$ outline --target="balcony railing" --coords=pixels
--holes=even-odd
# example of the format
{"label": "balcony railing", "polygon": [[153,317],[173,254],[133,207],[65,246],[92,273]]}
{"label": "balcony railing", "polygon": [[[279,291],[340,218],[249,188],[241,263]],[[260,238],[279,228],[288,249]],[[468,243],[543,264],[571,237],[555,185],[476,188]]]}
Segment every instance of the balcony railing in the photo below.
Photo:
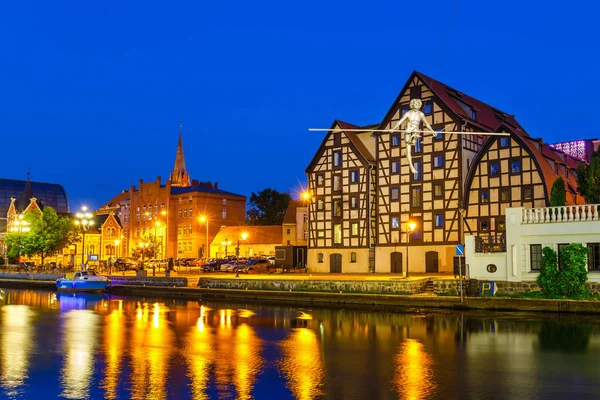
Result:
{"label": "balcony railing", "polygon": [[475,253],[491,253],[506,252],[506,232],[504,232],[500,235],[478,236],[475,237]]}
{"label": "balcony railing", "polygon": [[533,208],[523,209],[522,212],[522,223],[525,224],[544,223],[567,222],[592,221],[600,221],[600,205],[596,204],[589,205],[579,205],[556,207]]}

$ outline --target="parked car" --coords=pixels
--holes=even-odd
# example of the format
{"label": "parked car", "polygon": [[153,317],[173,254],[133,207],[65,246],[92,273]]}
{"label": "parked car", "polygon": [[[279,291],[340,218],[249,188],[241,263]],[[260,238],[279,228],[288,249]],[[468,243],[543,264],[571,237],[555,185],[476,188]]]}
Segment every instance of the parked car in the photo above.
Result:
{"label": "parked car", "polygon": [[114,268],[118,271],[133,270],[137,268],[137,263],[133,260],[129,258],[117,258],[114,262]]}
{"label": "parked car", "polygon": [[209,272],[220,271],[220,267],[222,264],[226,264],[229,260],[223,259],[211,259],[204,267],[204,271]]}
{"label": "parked car", "polygon": [[275,265],[275,262],[276,260],[274,256],[268,256],[270,257],[266,257],[266,261],[267,259],[271,265]]}
{"label": "parked car", "polygon": [[260,273],[267,272],[267,271],[272,265],[269,260],[262,258],[258,259],[249,260],[246,265],[247,269],[249,272]]}
{"label": "parked car", "polygon": [[205,260],[199,258],[197,259],[192,259],[189,263],[190,266],[201,266],[205,264]]}
{"label": "parked car", "polygon": [[223,272],[235,272],[238,267],[245,267],[246,263],[239,261],[235,260],[237,261],[231,261],[220,266],[220,270]]}

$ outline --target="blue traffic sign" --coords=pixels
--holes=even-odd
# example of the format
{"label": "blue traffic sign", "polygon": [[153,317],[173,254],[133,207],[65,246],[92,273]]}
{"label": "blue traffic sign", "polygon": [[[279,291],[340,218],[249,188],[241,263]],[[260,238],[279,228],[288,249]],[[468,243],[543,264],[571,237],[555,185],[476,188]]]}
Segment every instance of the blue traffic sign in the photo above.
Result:
{"label": "blue traffic sign", "polygon": [[456,245],[456,254],[457,256],[461,256],[464,255],[464,245],[460,244]]}

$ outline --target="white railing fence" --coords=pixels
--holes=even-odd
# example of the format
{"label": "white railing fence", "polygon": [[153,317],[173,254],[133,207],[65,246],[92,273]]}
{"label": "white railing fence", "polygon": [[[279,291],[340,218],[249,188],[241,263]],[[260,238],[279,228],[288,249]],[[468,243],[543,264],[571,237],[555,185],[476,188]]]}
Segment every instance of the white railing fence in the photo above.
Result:
{"label": "white railing fence", "polygon": [[567,222],[592,221],[600,221],[600,204],[587,204],[585,205],[578,205],[555,207],[533,208],[526,208],[522,209],[522,218],[521,220],[523,224],[544,223]]}

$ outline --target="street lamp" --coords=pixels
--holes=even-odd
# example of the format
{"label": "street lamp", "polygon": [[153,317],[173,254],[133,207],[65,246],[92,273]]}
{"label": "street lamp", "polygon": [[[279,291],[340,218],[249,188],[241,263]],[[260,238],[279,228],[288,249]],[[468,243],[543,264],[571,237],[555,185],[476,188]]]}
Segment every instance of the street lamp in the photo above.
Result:
{"label": "street lamp", "polygon": [[303,200],[308,201],[310,197],[310,193],[308,191],[304,191],[302,194],[302,196]]}
{"label": "street lamp", "polygon": [[84,205],[81,209],[81,212],[76,213],[76,217],[75,224],[81,229],[82,233],[82,255],[81,264],[84,265],[85,241],[85,235],[86,231],[94,225],[94,221],[92,220],[93,216],[91,213],[87,212],[88,208]]}
{"label": "street lamp", "polygon": [[409,253],[408,255],[409,250],[409,246],[410,236],[415,229],[416,227],[416,222],[409,220],[406,226],[407,230],[406,235],[407,233],[406,248],[406,263],[405,274],[405,278],[409,278],[408,266],[409,268]]}
{"label": "street lamp", "polygon": [[228,247],[228,246],[232,244],[231,243],[228,239],[224,239],[226,240],[221,243],[223,247],[224,245],[225,247],[225,257],[227,257]]}
{"label": "street lamp", "polygon": [[[142,255],[141,265],[141,269],[144,270],[144,263],[145,249],[147,249],[149,245],[149,243],[147,242],[141,242],[137,245],[140,247]],[[153,277],[154,275],[154,267],[153,265]]]}
{"label": "street lamp", "polygon": [[18,232],[18,244],[17,259],[17,263],[20,262],[21,242],[21,233],[24,232],[28,232],[30,228],[29,227],[29,222],[26,221],[22,218],[24,218],[23,214],[19,214],[16,220],[11,228],[11,231],[16,232]]}
{"label": "street lamp", "polygon": [[[115,247],[115,258],[118,258],[119,256],[119,251],[120,239],[119,241],[118,239],[114,241]],[[110,275],[112,271],[111,270],[112,265],[113,264],[109,263],[109,273]]]}
{"label": "street lamp", "polygon": [[205,216],[200,216],[199,221],[206,224],[206,247],[205,251],[203,255],[206,259],[207,261],[210,257],[209,242],[209,237],[208,218]]}
{"label": "street lamp", "polygon": [[241,237],[238,237],[237,242],[236,253],[236,257],[238,257],[239,259],[240,251],[240,239],[242,240],[246,240],[248,236],[248,234],[244,232],[244,233],[241,234]]}

